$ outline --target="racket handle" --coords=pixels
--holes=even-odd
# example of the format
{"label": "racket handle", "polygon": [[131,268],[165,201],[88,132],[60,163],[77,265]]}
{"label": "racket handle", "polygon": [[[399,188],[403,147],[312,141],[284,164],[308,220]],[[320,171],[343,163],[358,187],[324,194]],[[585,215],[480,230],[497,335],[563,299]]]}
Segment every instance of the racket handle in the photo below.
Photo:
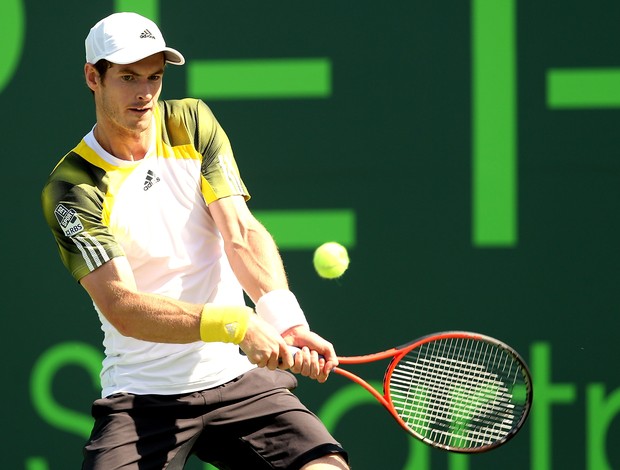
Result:
{"label": "racket handle", "polygon": [[[296,354],[296,353],[300,351],[300,348],[290,345],[286,345],[293,356],[294,359]],[[279,358],[279,362],[281,365],[282,361],[282,358]]]}
{"label": "racket handle", "polygon": [[[294,346],[288,345],[288,348],[294,358],[296,354],[296,353],[300,351],[301,349],[301,348]],[[319,358],[324,358],[324,356],[323,355],[319,355]]]}

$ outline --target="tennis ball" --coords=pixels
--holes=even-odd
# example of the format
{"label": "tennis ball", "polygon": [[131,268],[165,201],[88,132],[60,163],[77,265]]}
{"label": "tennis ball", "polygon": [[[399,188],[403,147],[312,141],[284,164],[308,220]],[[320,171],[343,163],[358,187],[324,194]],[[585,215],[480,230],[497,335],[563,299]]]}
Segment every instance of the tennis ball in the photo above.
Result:
{"label": "tennis ball", "polygon": [[349,265],[349,258],[347,250],[344,246],[336,242],[327,242],[318,247],[314,252],[313,263],[316,271],[322,278],[333,279],[340,277],[347,269]]}

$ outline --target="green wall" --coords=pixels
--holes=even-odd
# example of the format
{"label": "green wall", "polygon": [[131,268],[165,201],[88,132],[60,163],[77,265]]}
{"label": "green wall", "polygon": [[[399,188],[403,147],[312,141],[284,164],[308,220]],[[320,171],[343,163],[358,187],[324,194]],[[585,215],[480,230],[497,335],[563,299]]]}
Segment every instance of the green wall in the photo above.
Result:
{"label": "green wall", "polygon": [[[382,350],[436,330],[463,329],[490,334],[516,347],[529,363],[534,377],[535,405],[525,429],[508,445],[484,455],[466,457],[438,452],[405,436],[368,394],[335,375],[323,386],[300,377],[299,396],[322,417],[350,452],[355,470],[620,469],[620,383],[618,342],[620,199],[618,141],[620,94],[620,3],[610,0],[553,2],[549,0],[393,1],[236,1],[158,0],[79,1],[1,0],[0,7],[0,122],[4,166],[2,192],[6,216],[2,232],[6,263],[1,351],[4,359],[2,420],[4,424],[2,469],[59,470],[79,468],[81,447],[90,428],[89,407],[98,394],[101,331],[89,300],[61,265],[41,214],[38,193],[55,162],[87,133],[94,123],[93,99],[83,83],[84,39],[92,23],[115,10],[137,10],[158,21],[169,43],[187,56],[187,67],[168,69],[163,97],[197,96],[207,100],[230,136],[243,176],[252,194],[251,207],[273,232],[281,248],[291,283],[316,331],[331,339],[342,356]],[[349,271],[337,282],[318,279],[311,265],[313,247],[332,238],[348,245],[352,261]],[[380,382],[383,365],[364,368],[363,375]],[[208,468],[194,460],[187,468]]]}

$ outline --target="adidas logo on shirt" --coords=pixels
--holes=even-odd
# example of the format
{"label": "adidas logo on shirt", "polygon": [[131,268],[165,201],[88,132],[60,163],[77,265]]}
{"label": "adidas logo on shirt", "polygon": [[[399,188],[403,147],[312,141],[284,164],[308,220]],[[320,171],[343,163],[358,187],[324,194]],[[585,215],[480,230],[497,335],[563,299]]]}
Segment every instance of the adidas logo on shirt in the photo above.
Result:
{"label": "adidas logo on shirt", "polygon": [[144,191],[148,191],[153,185],[159,182],[160,182],[160,178],[157,176],[155,174],[152,170],[148,170],[145,178],[144,185]]}
{"label": "adidas logo on shirt", "polygon": [[147,29],[146,29],[141,33],[140,38],[144,39],[145,38],[147,38],[156,39],[151,32]]}

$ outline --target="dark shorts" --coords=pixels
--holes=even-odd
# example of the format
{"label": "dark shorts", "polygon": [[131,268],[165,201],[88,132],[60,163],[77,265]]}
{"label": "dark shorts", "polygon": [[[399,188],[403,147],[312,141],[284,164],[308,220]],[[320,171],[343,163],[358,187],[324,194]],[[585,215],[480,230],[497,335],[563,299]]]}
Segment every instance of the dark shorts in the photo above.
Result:
{"label": "dark shorts", "polygon": [[83,469],[104,470],[181,470],[191,454],[221,469],[242,470],[298,469],[312,460],[331,453],[340,453],[346,458],[346,453],[315,415],[306,408],[291,391],[297,384],[296,378],[288,372],[257,368],[224,385],[215,388],[183,395],[136,395],[121,393],[93,402],[92,412],[95,422],[91,437],[85,447]]}

